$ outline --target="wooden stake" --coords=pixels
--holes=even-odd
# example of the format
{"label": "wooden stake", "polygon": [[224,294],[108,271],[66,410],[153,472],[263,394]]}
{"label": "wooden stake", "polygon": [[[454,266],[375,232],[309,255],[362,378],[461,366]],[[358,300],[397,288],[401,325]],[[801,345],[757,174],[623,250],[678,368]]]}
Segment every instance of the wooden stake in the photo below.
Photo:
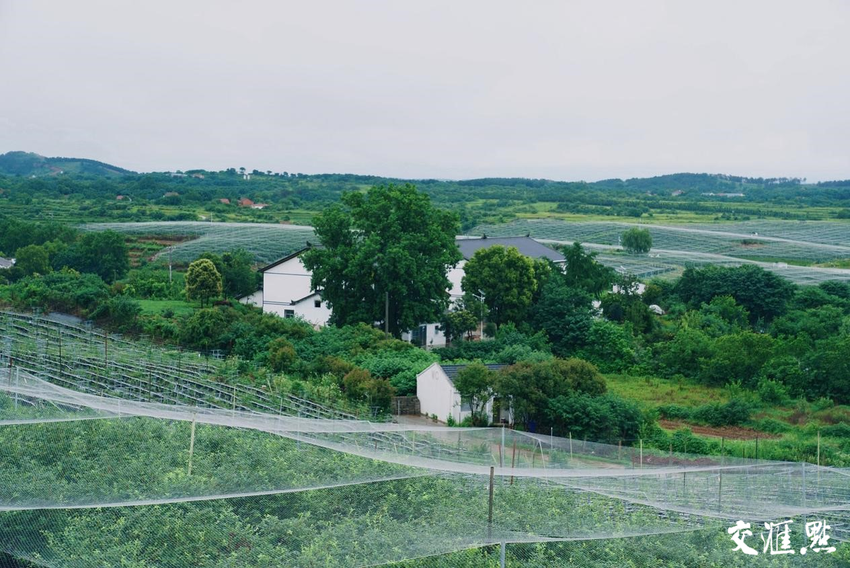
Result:
{"label": "wooden stake", "polygon": [[492,525],[493,511],[494,482],[494,467],[492,466],[490,467],[489,490],[489,494],[488,517],[488,525]]}
{"label": "wooden stake", "polygon": [[191,425],[190,443],[187,473],[188,476],[191,476],[192,472],[192,464],[194,448],[195,437],[196,427],[196,416],[197,415],[193,414],[193,419]]}

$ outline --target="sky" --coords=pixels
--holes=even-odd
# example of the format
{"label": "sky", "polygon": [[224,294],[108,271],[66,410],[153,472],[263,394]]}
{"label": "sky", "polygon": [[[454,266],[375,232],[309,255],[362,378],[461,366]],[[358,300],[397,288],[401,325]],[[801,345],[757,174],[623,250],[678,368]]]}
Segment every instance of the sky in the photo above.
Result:
{"label": "sky", "polygon": [[576,180],[640,177],[678,172],[703,172],[766,177],[801,176],[810,180],[850,179],[850,1],[536,1],[532,2],[411,0],[286,1],[150,0],[0,0],[0,152],[23,149],[44,155],[93,158],[137,171],[240,168],[309,173],[341,172],[415,178],[525,177]]}

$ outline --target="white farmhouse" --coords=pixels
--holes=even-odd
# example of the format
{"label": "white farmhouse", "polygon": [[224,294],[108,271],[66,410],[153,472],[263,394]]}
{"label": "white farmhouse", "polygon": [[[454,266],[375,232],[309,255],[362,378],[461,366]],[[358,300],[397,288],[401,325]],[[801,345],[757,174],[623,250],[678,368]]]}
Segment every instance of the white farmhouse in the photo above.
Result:
{"label": "white farmhouse", "polygon": [[[447,422],[450,416],[457,424],[472,414],[469,403],[464,401],[454,385],[454,379],[457,375],[466,365],[442,365],[434,363],[417,375],[417,397],[420,403],[420,412],[427,416],[436,416],[439,421]],[[486,403],[485,414],[492,419],[493,413],[493,398]],[[505,365],[488,364],[487,367],[492,370],[498,370]]]}
{"label": "white farmhouse", "polygon": [[300,317],[316,326],[326,326],[331,314],[331,310],[318,293],[311,288],[311,272],[305,268],[301,259],[301,254],[308,249],[304,248],[261,269],[263,276],[263,289],[249,296],[240,299],[241,302],[258,306],[266,313],[273,313],[285,318]]}
{"label": "white farmhouse", "polygon": [[[317,326],[327,325],[332,310],[311,287],[311,273],[304,266],[300,256],[308,248],[304,248],[261,269],[263,276],[263,289],[240,299],[243,303],[255,305],[262,308],[264,312],[277,314],[283,317],[300,317]],[[463,256],[462,260],[448,272],[450,300],[454,302],[464,296],[461,287],[465,264],[477,250],[496,245],[515,247],[523,254],[534,259],[547,258],[558,264],[563,264],[566,260],[560,253],[529,237],[482,238],[457,238],[456,242]],[[446,345],[445,337],[438,329],[439,323],[425,323],[402,337],[423,346],[437,347]]]}

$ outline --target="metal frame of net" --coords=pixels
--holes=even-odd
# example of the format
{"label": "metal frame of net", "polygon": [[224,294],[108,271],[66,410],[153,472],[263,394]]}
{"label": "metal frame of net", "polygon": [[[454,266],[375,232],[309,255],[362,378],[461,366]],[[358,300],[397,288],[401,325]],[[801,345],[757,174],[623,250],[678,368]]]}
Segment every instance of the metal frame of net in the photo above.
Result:
{"label": "metal frame of net", "polygon": [[[369,566],[396,563],[405,566],[457,566],[540,565],[614,566],[627,559],[640,566],[641,558],[667,558],[670,566],[697,565],[710,556],[723,566],[751,560],[734,553],[725,529],[739,519],[756,524],[790,519],[802,527],[810,519],[826,519],[838,551],[829,555],[795,555],[795,565],[839,566],[846,562],[850,499],[850,471],[795,463],[665,452],[643,447],[623,447],[494,428],[453,428],[370,422],[317,403],[216,382],[215,375],[227,362],[183,362],[177,371],[169,355],[147,346],[131,361],[91,360],[85,349],[105,337],[85,328],[7,314],[0,343],[0,549],[41,566]],[[135,344],[112,337],[106,352],[133,349]],[[61,359],[49,340],[61,329],[64,343]]]}

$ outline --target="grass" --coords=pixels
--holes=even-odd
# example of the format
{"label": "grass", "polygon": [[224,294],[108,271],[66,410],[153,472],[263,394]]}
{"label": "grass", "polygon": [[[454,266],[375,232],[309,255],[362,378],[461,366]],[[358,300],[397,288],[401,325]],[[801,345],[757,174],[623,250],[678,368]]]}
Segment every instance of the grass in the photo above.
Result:
{"label": "grass", "polygon": [[181,300],[139,300],[142,310],[142,315],[157,315],[168,309],[174,312],[177,316],[190,314],[198,307],[196,303],[192,303]]}
{"label": "grass", "polygon": [[606,379],[609,391],[625,398],[636,401],[646,408],[654,408],[662,405],[674,403],[683,406],[695,407],[712,402],[724,403],[728,401],[728,396],[723,389],[699,384],[688,380],[679,381],[662,379],[653,377],[638,377],[626,375],[607,375]]}

